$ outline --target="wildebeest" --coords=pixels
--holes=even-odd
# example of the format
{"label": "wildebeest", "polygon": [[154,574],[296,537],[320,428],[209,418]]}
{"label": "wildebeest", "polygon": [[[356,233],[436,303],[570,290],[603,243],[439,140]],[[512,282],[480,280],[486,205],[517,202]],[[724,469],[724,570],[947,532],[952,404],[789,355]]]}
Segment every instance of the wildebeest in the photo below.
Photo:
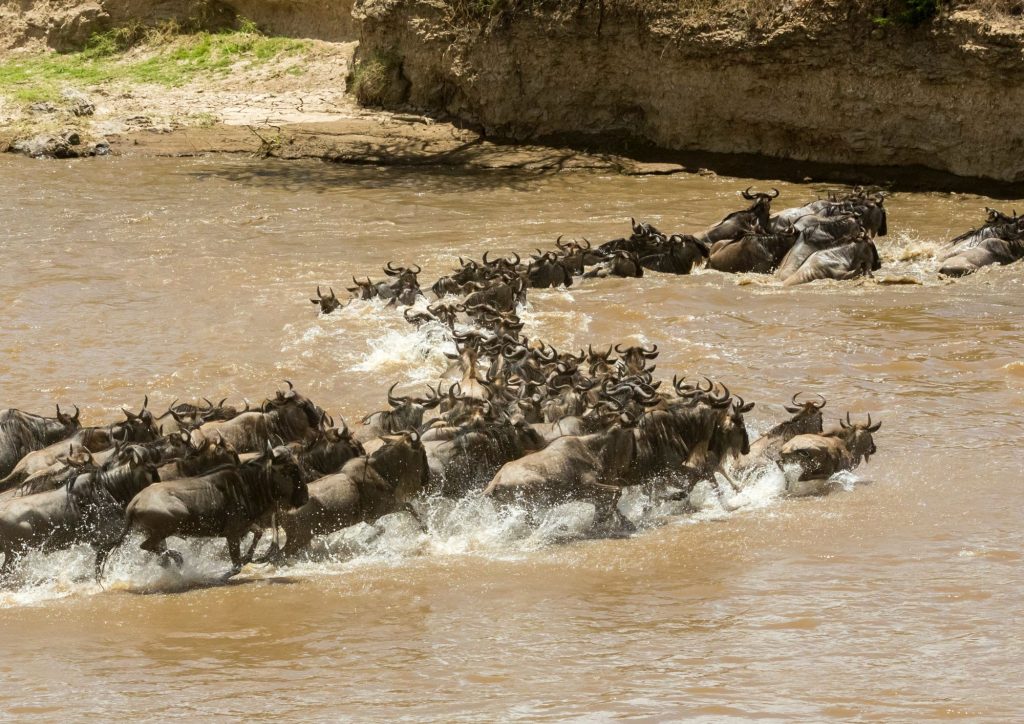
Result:
{"label": "wildebeest", "polygon": [[817,251],[807,257],[797,270],[783,280],[784,286],[792,286],[822,279],[848,280],[862,276],[871,276],[872,272],[881,268],[881,261],[875,244],[866,234],[833,247]]}
{"label": "wildebeest", "polygon": [[942,275],[950,277],[961,277],[972,273],[983,267],[996,264],[1001,265],[1010,264],[1024,259],[1024,234],[1020,238],[1008,241],[996,238],[989,238],[982,241],[976,246],[965,250],[954,256],[948,257],[943,263],[939,271]]}
{"label": "wildebeest", "polygon": [[166,537],[173,536],[225,537],[234,573],[251,560],[258,537],[244,556],[241,550],[241,540],[255,527],[256,523],[280,508],[300,507],[309,500],[307,484],[303,481],[299,466],[293,453],[285,447],[271,448],[269,444],[260,458],[238,465],[225,465],[202,476],[152,484],[144,489],[128,503],[124,521],[124,531],[118,544],[133,532],[142,533],[144,539],[140,546],[143,550],[160,555],[163,560],[171,559],[180,565],[182,561],[180,554],[166,547]]}
{"label": "wildebeest", "polygon": [[618,250],[605,255],[604,259],[594,267],[583,274],[583,278],[604,278],[612,276],[616,277],[637,278],[643,277],[644,269],[639,256],[634,252],[623,250]]}
{"label": "wildebeest", "polygon": [[637,454],[637,444],[631,419],[624,417],[605,430],[588,435],[559,437],[543,449],[507,463],[500,469],[484,490],[485,495],[503,502],[520,501],[535,504],[552,504],[574,499],[591,499],[607,514],[614,507],[622,488],[635,478],[634,465]]}
{"label": "wildebeest", "polygon": [[314,403],[297,392],[291,382],[286,380],[289,387],[288,392],[278,391],[275,398],[265,401],[262,412],[253,411],[241,414],[228,421],[208,422],[192,432],[192,439],[196,446],[217,433],[235,450],[240,453],[259,451],[275,437],[285,442],[290,442],[302,440],[314,434],[324,420],[323,412]]}
{"label": "wildebeest", "polygon": [[13,409],[0,410],[0,478],[7,476],[25,455],[66,439],[80,429],[79,411],[76,406],[74,415],[69,415],[61,411],[58,404],[56,417],[49,418]]}
{"label": "wildebeest", "polygon": [[362,428],[356,429],[355,438],[363,442],[376,437],[396,434],[411,430],[418,431],[422,425],[426,411],[434,409],[440,404],[441,400],[434,390],[428,387],[427,397],[395,396],[394,390],[398,383],[394,383],[388,390],[387,399],[391,409],[371,413],[362,419]]}
{"label": "wildebeest", "polygon": [[708,261],[708,268],[731,273],[759,273],[766,274],[774,272],[795,243],[799,232],[791,226],[774,234],[747,234],[734,241],[720,242],[713,248]]}
{"label": "wildebeest", "polygon": [[856,217],[850,215],[838,217],[806,217],[798,221],[795,226],[799,234],[795,243],[781,262],[776,273],[777,278],[784,280],[793,275],[814,252],[839,246],[864,234],[863,226]]}
{"label": "wildebeest", "polygon": [[428,482],[428,465],[424,448],[415,432],[384,436],[384,445],[369,455],[352,459],[338,473],[321,478],[309,484],[308,501],[280,515],[279,520],[286,535],[284,554],[293,555],[302,550],[314,536],[331,532],[362,521],[370,522],[399,509],[422,491]]}
{"label": "wildebeest", "polygon": [[821,433],[823,428],[822,410],[826,404],[825,398],[819,394],[820,403],[814,400],[798,401],[799,393],[792,396],[792,404],[785,406],[786,411],[792,413],[793,417],[775,425],[750,445],[749,453],[744,456],[738,467],[745,468],[764,462],[780,463],[781,448],[797,435]]}
{"label": "wildebeest", "polygon": [[986,224],[960,235],[949,242],[951,249],[941,257],[942,265],[939,273],[945,276],[958,277],[972,273],[985,266],[996,264],[1009,264],[1024,258],[1024,217],[1018,217],[1016,211],[1010,216],[991,208],[987,208]]}
{"label": "wildebeest", "polygon": [[529,287],[540,289],[562,287],[571,287],[573,282],[573,269],[555,252],[543,252],[538,249],[538,254],[533,256],[526,270],[526,277]]}
{"label": "wildebeest", "polygon": [[0,551],[6,555],[0,573],[8,573],[18,558],[28,549],[57,550],[79,543],[88,543],[97,550],[97,569],[120,531],[120,523],[126,503],[156,479],[159,456],[139,446],[128,446],[124,460],[113,459],[110,467],[79,475],[64,488],[14,498],[0,503]]}
{"label": "wildebeest", "polygon": [[406,306],[412,306],[418,297],[422,295],[417,278],[421,268],[417,265],[410,267],[396,267],[389,261],[384,268],[385,274],[392,278],[388,281],[382,282],[373,282],[368,276],[365,282],[359,281],[353,276],[354,287],[347,289],[356,299],[365,300],[380,298],[388,301],[390,305],[399,304]]}
{"label": "wildebeest", "polygon": [[70,436],[44,448],[35,450],[24,456],[0,483],[0,492],[10,490],[19,486],[28,478],[61,464],[59,460],[68,453],[69,447],[82,448],[94,454],[111,448],[118,442],[149,442],[155,440],[158,436],[154,418],[147,408],[148,396],[138,414],[122,408],[126,420],[101,427],[79,428]]}
{"label": "wildebeest", "polygon": [[709,257],[709,249],[706,243],[691,235],[683,235],[675,234],[664,239],[653,241],[643,252],[639,253],[641,264],[645,269],[665,273],[684,275],[691,273],[693,267]]}
{"label": "wildebeest", "polygon": [[772,193],[751,193],[749,188],[741,193],[743,198],[754,203],[749,208],[731,213],[699,235],[696,236],[710,246],[721,240],[740,238],[753,230],[760,229],[762,233],[770,228],[769,222],[771,202],[780,195],[778,189],[772,189]]}
{"label": "wildebeest", "polygon": [[478,423],[459,426],[451,438],[424,443],[427,451],[433,489],[447,497],[461,497],[472,490],[482,488],[505,463],[543,448],[546,444],[542,437],[525,421],[515,423],[502,420],[482,420]]}
{"label": "wildebeest", "polygon": [[826,479],[839,471],[855,469],[862,460],[866,463],[876,450],[872,434],[879,430],[881,423],[872,424],[870,415],[866,423],[852,423],[848,412],[845,421],[840,419],[840,427],[820,434],[805,434],[796,436],[783,446],[780,457],[783,464],[798,464],[800,468],[800,480]]}
{"label": "wildebeest", "polygon": [[318,285],[316,289],[317,299],[310,299],[311,303],[320,307],[320,314],[329,314],[343,306],[336,296],[333,288],[329,288],[329,295],[323,296]]}

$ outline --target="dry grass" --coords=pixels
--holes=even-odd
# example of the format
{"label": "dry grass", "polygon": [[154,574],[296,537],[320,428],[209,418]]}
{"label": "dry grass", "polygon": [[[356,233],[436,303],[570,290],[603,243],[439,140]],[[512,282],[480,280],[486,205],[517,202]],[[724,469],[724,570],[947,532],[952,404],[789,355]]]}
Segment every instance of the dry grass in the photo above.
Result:
{"label": "dry grass", "polygon": [[957,3],[958,6],[972,9],[980,11],[983,15],[990,15],[998,17],[1019,17],[1024,16],[1024,0],[968,0],[964,2]]}

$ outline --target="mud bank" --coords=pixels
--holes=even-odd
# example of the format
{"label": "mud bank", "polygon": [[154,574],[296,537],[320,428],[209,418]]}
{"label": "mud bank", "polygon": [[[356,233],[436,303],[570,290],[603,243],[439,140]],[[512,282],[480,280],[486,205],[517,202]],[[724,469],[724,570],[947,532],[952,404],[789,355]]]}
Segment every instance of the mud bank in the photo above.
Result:
{"label": "mud bank", "polygon": [[924,185],[953,186],[952,177],[985,179],[1004,184],[1024,183],[1024,126],[1014,121],[1024,100],[1024,29],[1019,19],[996,22],[973,10],[958,10],[917,28],[879,24],[852,3],[792,3],[792,11],[755,27],[724,17],[709,20],[680,15],[679,7],[660,9],[612,0],[574,5],[572,11],[542,9],[514,10],[472,22],[453,4],[438,0],[357,0],[353,14],[361,21],[360,63],[399,67],[401,90],[397,104],[449,115],[478,126],[486,135],[521,140],[557,139],[575,144],[629,147],[639,154],[667,158],[694,152],[729,155],[749,172],[785,161],[790,173],[822,176],[823,166],[865,169],[867,176],[928,179]]}

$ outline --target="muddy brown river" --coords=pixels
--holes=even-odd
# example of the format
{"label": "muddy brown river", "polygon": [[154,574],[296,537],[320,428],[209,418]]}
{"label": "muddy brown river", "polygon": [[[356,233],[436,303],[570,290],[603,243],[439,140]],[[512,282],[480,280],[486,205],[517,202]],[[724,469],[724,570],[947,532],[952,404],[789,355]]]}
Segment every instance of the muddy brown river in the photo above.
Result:
{"label": "muddy brown river", "polygon": [[[798,390],[823,393],[832,419],[848,410],[883,420],[876,456],[822,497],[786,499],[776,479],[751,480],[727,509],[657,520],[626,540],[563,540],[572,519],[536,524],[473,499],[435,506],[426,532],[393,530],[363,549],[278,568],[252,565],[228,586],[216,582],[227,565],[222,543],[180,543],[186,566],[173,572],[130,550],[115,556],[102,588],[92,581],[89,549],[29,555],[20,581],[0,591],[0,718],[83,719],[557,720],[774,718],[780,720],[1024,719],[1024,264],[992,269],[951,284],[937,279],[934,256],[942,241],[982,220],[984,205],[1010,209],[1015,203],[962,195],[897,194],[888,200],[890,236],[878,242],[884,264],[878,280],[783,288],[770,279],[705,273],[579,282],[567,291],[530,292],[524,332],[565,348],[610,341],[659,343],[658,373],[709,374],[758,406],[746,417],[754,433],[786,415],[781,406]],[[239,160],[108,159],[72,162],[0,158],[4,221],[0,234],[0,406],[47,412],[55,402],[81,405],[84,423],[103,423],[148,396],[159,411],[178,396],[261,400],[289,379],[320,405],[351,420],[380,407],[393,380],[412,391],[443,371],[445,342],[378,304],[362,302],[320,318],[308,300],[318,282],[341,292],[352,274],[378,276],[385,261],[422,264],[427,281],[448,270],[457,256],[548,247],[558,234],[599,241],[626,234],[631,215],[670,231],[695,231],[743,204],[734,191],[756,182],[726,178],[468,174]],[[756,183],[783,191],[776,208],[799,204],[825,191],[824,186]]]}

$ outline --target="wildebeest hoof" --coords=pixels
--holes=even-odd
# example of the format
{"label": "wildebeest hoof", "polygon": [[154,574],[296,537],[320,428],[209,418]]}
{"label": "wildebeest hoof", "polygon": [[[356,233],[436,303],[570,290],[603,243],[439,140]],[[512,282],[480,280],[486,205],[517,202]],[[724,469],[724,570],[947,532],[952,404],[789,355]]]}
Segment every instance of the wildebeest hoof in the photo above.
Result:
{"label": "wildebeest hoof", "polygon": [[173,563],[176,567],[181,568],[183,564],[183,557],[177,551],[171,550],[166,550],[161,554],[160,561],[161,566],[168,567]]}
{"label": "wildebeest hoof", "polygon": [[256,563],[261,564],[276,563],[283,559],[283,552],[276,542],[272,542],[268,549],[264,555],[255,560]]}

